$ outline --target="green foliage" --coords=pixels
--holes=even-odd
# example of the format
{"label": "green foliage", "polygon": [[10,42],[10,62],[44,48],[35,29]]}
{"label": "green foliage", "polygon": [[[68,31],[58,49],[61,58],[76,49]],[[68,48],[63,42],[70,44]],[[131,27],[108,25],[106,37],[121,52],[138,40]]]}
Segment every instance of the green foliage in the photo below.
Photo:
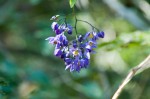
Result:
{"label": "green foliage", "polygon": [[69,0],[70,7],[73,8],[77,0]]}
{"label": "green foliage", "polygon": [[[24,99],[24,95],[29,99],[111,99],[111,97],[114,92],[118,87],[122,80],[131,68],[136,65],[140,63],[150,52],[150,30],[140,30],[124,18],[120,17],[117,13],[113,11],[102,1],[106,0],[86,0],[90,2],[86,10],[77,10],[76,14],[78,18],[85,20],[91,23],[99,29],[104,31],[106,35],[104,39],[99,41],[98,49],[96,47],[96,54],[92,55],[89,68],[83,70],[79,73],[72,73],[64,70],[65,64],[60,59],[56,58],[53,54],[54,46],[50,45],[44,40],[49,36],[53,36],[55,35],[50,28],[51,21],[49,21],[50,17],[54,15],[61,14],[65,15],[71,13],[72,13],[67,0],[63,0],[2,0],[0,6],[0,66],[0,99]],[[149,76],[150,74],[149,69],[134,78],[126,87],[119,98],[120,99],[149,99],[150,95],[150,81]],[[79,33],[85,33],[85,31],[90,30],[89,26],[79,22],[77,27]],[[139,11],[138,6],[136,6],[130,1],[128,6],[132,7],[135,11]],[[74,23],[72,16],[66,21],[73,25]],[[145,16],[142,12],[139,16],[143,16],[141,19]],[[72,5],[73,7],[76,1],[72,1]],[[70,39],[75,38],[72,36]],[[114,2],[109,2],[112,4]],[[126,5],[122,3],[126,7]]]}

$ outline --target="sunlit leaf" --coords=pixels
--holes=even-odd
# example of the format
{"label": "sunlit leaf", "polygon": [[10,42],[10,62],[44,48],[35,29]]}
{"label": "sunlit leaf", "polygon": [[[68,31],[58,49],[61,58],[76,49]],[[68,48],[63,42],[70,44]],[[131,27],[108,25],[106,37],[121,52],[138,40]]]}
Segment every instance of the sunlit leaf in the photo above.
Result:
{"label": "sunlit leaf", "polygon": [[70,0],[69,3],[71,8],[73,8],[77,0]]}

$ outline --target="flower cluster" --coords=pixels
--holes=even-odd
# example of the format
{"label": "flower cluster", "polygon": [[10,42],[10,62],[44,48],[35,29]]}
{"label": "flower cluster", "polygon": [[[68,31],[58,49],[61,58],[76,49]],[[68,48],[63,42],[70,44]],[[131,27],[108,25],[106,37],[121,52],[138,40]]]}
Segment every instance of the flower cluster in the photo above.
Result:
{"label": "flower cluster", "polygon": [[48,40],[50,44],[56,45],[55,46],[54,55],[64,60],[66,67],[65,69],[70,69],[71,73],[73,71],[78,71],[78,72],[83,68],[87,68],[89,64],[90,54],[90,53],[94,53],[94,48],[98,47],[97,46],[97,40],[100,38],[104,38],[104,33],[103,31],[99,32],[95,32],[95,31],[88,32],[84,35],[76,35],[76,39],[69,41],[65,35],[67,32],[70,35],[72,35],[74,27],[69,24],[66,23],[66,22],[63,24],[59,24],[57,20],[58,18],[58,16],[54,16],[50,19],[54,21],[51,26],[56,35],[55,37],[49,37],[45,40]]}

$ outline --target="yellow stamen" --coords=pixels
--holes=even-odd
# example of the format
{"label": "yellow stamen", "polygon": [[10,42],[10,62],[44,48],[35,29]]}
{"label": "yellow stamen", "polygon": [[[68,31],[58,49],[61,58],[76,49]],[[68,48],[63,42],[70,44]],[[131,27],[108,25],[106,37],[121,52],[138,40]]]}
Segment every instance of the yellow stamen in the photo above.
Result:
{"label": "yellow stamen", "polygon": [[94,36],[91,32],[89,35],[89,38],[93,38]]}
{"label": "yellow stamen", "polygon": [[73,53],[75,56],[78,55],[79,51],[78,53],[78,50],[75,50]]}

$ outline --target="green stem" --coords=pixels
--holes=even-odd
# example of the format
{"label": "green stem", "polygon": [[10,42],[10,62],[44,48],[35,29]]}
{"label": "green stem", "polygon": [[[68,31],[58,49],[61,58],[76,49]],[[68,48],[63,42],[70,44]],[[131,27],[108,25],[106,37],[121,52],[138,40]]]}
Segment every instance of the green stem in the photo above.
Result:
{"label": "green stem", "polygon": [[100,30],[95,27],[90,23],[86,21],[82,20],[77,19],[79,20],[76,21],[86,22],[85,23],[89,24],[92,28],[97,30],[99,33],[99,31]]}
{"label": "green stem", "polygon": [[75,19],[75,26],[74,27],[76,35],[76,40],[78,40],[77,34],[78,36],[77,29],[77,20],[78,22],[76,15],[74,7],[73,8],[73,12]]}

